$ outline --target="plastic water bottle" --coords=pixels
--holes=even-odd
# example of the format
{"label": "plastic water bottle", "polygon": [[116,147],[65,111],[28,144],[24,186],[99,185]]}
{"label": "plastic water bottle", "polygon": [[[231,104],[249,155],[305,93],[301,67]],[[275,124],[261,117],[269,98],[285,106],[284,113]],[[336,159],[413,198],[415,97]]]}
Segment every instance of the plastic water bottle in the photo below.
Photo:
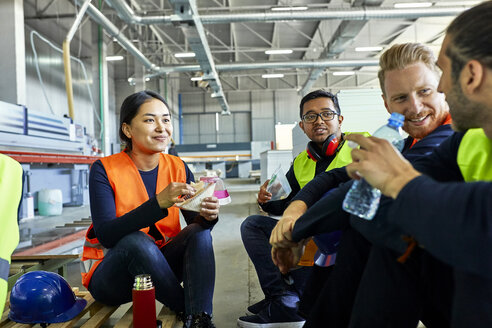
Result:
{"label": "plastic water bottle", "polygon": [[[363,179],[355,181],[346,195],[343,204],[343,209],[347,212],[368,220],[372,220],[378,208],[381,194],[380,190],[371,186],[370,184]],[[385,139],[389,141],[400,151],[403,149],[404,144],[404,140],[400,133],[400,128],[403,124],[404,116],[398,113],[392,113],[387,124],[381,127],[374,132],[373,136],[376,137]]]}

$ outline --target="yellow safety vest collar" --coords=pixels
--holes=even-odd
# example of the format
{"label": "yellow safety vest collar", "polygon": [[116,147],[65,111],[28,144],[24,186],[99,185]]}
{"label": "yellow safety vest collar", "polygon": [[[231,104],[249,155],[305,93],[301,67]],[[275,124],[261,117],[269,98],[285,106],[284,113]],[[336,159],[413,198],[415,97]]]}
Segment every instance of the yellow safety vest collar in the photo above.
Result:
{"label": "yellow safety vest collar", "polygon": [[465,134],[461,142],[458,150],[457,161],[459,167],[465,181],[469,182],[482,181],[492,181],[492,141],[487,137],[482,129],[470,129]]}

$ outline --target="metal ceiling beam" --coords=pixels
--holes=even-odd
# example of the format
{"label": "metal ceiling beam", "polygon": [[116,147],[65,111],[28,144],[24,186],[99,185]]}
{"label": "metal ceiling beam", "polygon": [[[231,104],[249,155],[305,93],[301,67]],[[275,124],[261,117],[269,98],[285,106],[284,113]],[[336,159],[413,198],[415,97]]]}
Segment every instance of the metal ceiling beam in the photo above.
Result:
{"label": "metal ceiling beam", "polygon": [[272,47],[273,47],[273,43],[269,40],[264,37],[259,33],[249,26],[243,23],[240,24],[244,27],[254,35],[264,42]]}
{"label": "metal ceiling beam", "polygon": [[40,16],[50,8],[52,4],[53,4],[58,0],[51,0],[44,8],[38,11],[37,8],[37,1],[36,4],[36,15]]}
{"label": "metal ceiling beam", "polygon": [[[171,52],[164,41],[162,36],[159,34],[160,30],[157,26],[155,26],[151,25],[150,28],[157,39],[165,49],[166,50],[170,52]],[[138,9],[140,9],[140,6],[137,1],[133,0],[131,0],[133,5]]]}
{"label": "metal ceiling beam", "polygon": [[[248,70],[261,69],[289,69],[298,68],[305,69],[335,67],[349,67],[378,66],[380,62],[376,59],[345,59],[341,60],[325,59],[320,59],[316,60],[304,60],[286,61],[274,62],[270,61],[260,62],[236,63],[220,63],[215,65],[216,70],[219,72]],[[157,68],[154,73],[146,76],[147,77],[154,77],[156,76],[174,72],[194,72],[201,71],[200,65],[174,65]]]}
{"label": "metal ceiling beam", "polygon": [[[331,39],[321,53],[319,58],[333,58],[345,51],[348,44],[353,41],[367,23],[367,21],[356,20],[358,21],[350,20],[343,20],[340,24]],[[323,73],[323,69],[312,69],[299,94],[303,96],[306,95],[321,75]],[[380,6],[383,0],[358,0],[357,4],[362,5]]]}
{"label": "metal ceiling beam", "polygon": [[[175,12],[174,16],[179,17],[179,21],[184,22],[180,26],[191,48],[196,55],[197,60],[203,73],[203,80],[208,81],[211,88],[213,90],[212,97],[217,99],[222,109],[222,114],[230,114],[229,106],[223,90],[222,85],[217,73],[204,28],[200,18],[196,4],[196,0],[170,0],[170,3],[174,6]],[[148,21],[139,16],[135,16],[133,11],[129,5],[123,0],[107,0],[108,3],[116,10],[118,14],[125,22],[134,24],[151,25]]]}
{"label": "metal ceiling beam", "polygon": [[293,26],[287,22],[281,22],[283,23],[294,31],[310,41],[313,41],[313,37],[303,32],[299,29]]}
{"label": "metal ceiling beam", "polygon": [[[279,48],[280,41],[279,40],[278,29],[279,25],[278,23],[274,23],[273,26],[273,32],[272,34],[270,46],[273,48],[273,44],[275,44],[275,48]],[[268,60],[270,60],[272,59],[272,55],[269,54],[268,56]],[[277,1],[276,5],[278,6],[281,0],[277,0]],[[282,57],[285,58],[286,58],[284,54]],[[243,22],[242,24],[244,25]]]}
{"label": "metal ceiling beam", "polygon": [[247,78],[257,85],[261,88],[263,89],[267,89],[268,87],[268,85],[263,85],[256,80],[256,79],[251,76],[247,76]]}
{"label": "metal ceiling beam", "polygon": [[[174,7],[175,13],[188,22],[191,19],[192,24],[181,24],[181,28],[191,48],[195,54],[197,60],[203,73],[202,80],[207,81],[213,92],[210,97],[217,99],[222,109],[222,114],[227,115],[231,115],[229,105],[225,96],[222,85],[215,67],[214,59],[212,55],[204,28],[199,15],[196,0],[170,0],[170,2]],[[124,0],[111,0],[113,1],[125,3]]]}
{"label": "metal ceiling beam", "polygon": [[[407,8],[377,8],[363,7],[343,9],[331,9],[311,10],[299,12],[294,11],[288,12],[261,12],[257,13],[231,12],[223,14],[216,14],[200,15],[201,24],[219,24],[239,22],[268,22],[292,20],[350,20],[391,19],[414,19],[424,17],[455,16],[470,7],[468,6],[454,6],[452,7]],[[120,15],[125,21],[129,20],[134,24],[150,25],[151,24],[166,24],[170,25],[189,20],[177,14],[172,15],[146,16],[138,16],[125,1],[113,0],[106,0]]]}
{"label": "metal ceiling beam", "polygon": [[220,79],[232,89],[235,90],[239,89],[237,87],[233,85],[233,84],[223,77]]}
{"label": "metal ceiling beam", "polygon": [[[120,29],[119,29],[93,5],[90,3],[87,9],[87,14],[98,24],[102,26],[111,37],[116,39],[123,48],[131,54],[139,61],[148,69],[154,72],[158,67],[154,64],[146,57],[142,53],[138,48],[136,48],[130,40],[124,36]],[[84,2],[81,0],[75,0],[79,6]]]}

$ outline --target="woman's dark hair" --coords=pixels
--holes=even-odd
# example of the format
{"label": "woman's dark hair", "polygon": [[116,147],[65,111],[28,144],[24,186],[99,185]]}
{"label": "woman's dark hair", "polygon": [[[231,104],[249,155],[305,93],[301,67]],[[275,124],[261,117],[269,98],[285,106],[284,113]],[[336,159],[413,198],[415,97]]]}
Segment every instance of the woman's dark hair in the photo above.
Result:
{"label": "woman's dark hair", "polygon": [[492,44],[490,41],[490,36],[492,32],[492,1],[486,1],[465,11],[455,18],[447,28],[447,33],[450,38],[450,42],[446,51],[446,55],[451,59],[452,75],[453,80],[457,80],[465,64],[471,60],[477,60],[487,67],[492,69]]}
{"label": "woman's dark hair", "polygon": [[[163,97],[153,91],[145,90],[133,94],[127,97],[123,102],[121,106],[120,113],[120,117],[119,134],[120,138],[126,145],[130,149],[132,148],[132,144],[131,139],[124,134],[122,129],[123,123],[130,124],[132,120],[136,115],[141,105],[147,102],[152,99],[157,99],[164,103],[169,110],[169,106]],[[170,115],[171,113],[170,109],[169,111]]]}
{"label": "woman's dark hair", "polygon": [[334,104],[337,114],[340,115],[341,113],[339,105],[337,96],[327,91],[319,89],[310,93],[303,97],[300,103],[300,117],[302,120],[303,111],[303,107],[305,103],[311,100],[323,97],[331,99]]}

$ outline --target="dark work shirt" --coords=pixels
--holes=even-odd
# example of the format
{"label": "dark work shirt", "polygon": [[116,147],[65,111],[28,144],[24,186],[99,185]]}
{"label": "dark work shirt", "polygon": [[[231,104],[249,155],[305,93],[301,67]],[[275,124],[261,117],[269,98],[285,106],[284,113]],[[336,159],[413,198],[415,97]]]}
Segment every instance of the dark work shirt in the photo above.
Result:
{"label": "dark work shirt", "polygon": [[302,189],[294,198],[293,201],[300,200],[304,202],[308,208],[314,205],[317,201],[321,199],[324,194],[330,190],[337,187],[339,184],[351,180],[347,173],[345,167],[340,168],[336,168],[326,172],[322,172],[307,184]]}
{"label": "dark work shirt", "polygon": [[[293,240],[296,241],[321,233],[330,232],[344,228],[349,222],[350,215],[342,209],[342,203],[348,190],[353,182],[351,181],[343,184],[338,188],[334,189],[305,212],[295,224],[292,234]],[[404,249],[406,245],[400,238],[401,232],[395,233],[394,228],[388,226],[385,219],[369,221],[353,216],[350,220],[353,226],[372,242],[393,243],[397,245],[399,250]],[[431,154],[432,150],[445,140],[453,133],[451,129],[450,125],[444,125],[439,127],[430,134],[415,144],[413,147],[409,148],[413,141],[410,137],[406,140],[403,154],[407,159],[413,163],[417,163],[420,158]],[[380,206],[377,215],[382,211]],[[381,202],[384,203],[384,196]]]}
{"label": "dark work shirt", "polygon": [[[133,210],[117,218],[114,196],[114,192],[110,184],[105,170],[100,160],[94,162],[91,168],[89,178],[89,187],[91,214],[95,233],[99,241],[104,247],[109,248],[113,247],[120,239],[128,234],[139,230],[143,228],[150,227],[149,234],[156,238],[162,238],[155,227],[155,223],[168,215],[167,209],[161,209],[158,204],[155,194],[157,181],[158,167],[150,171],[138,171],[146,188],[149,200],[145,202]],[[197,222],[206,227],[212,226],[217,220],[210,222],[199,216],[196,212],[181,210],[187,224],[193,222]],[[186,183],[194,181],[193,175],[185,163]]]}
{"label": "dark work shirt", "polygon": [[[288,172],[286,173],[286,177],[292,190],[290,194],[285,199],[267,202],[263,204],[260,204],[261,208],[266,212],[278,216],[282,215],[284,211],[288,206],[293,199],[299,192],[301,189],[299,184],[295,176],[293,165],[291,165]],[[336,155],[335,153],[334,155],[325,157],[320,160],[316,162],[315,173],[315,177],[326,170]],[[307,156],[306,153],[302,153],[297,156]]]}
{"label": "dark work shirt", "polygon": [[390,222],[407,233],[414,236],[423,247],[437,258],[463,271],[477,274],[490,278],[492,273],[492,183],[486,182],[463,183],[463,178],[456,162],[457,154],[463,134],[457,133],[444,143],[427,159],[419,161],[415,166],[417,170],[426,174],[411,181],[401,190],[397,198],[391,205],[388,216]]}
{"label": "dark work shirt", "polygon": [[347,226],[349,221],[349,214],[342,209],[342,203],[348,190],[351,186],[353,181],[349,180],[348,182],[343,183],[330,191],[305,212],[295,223],[292,233],[292,240],[298,242],[303,239],[320,234],[340,230]]}

